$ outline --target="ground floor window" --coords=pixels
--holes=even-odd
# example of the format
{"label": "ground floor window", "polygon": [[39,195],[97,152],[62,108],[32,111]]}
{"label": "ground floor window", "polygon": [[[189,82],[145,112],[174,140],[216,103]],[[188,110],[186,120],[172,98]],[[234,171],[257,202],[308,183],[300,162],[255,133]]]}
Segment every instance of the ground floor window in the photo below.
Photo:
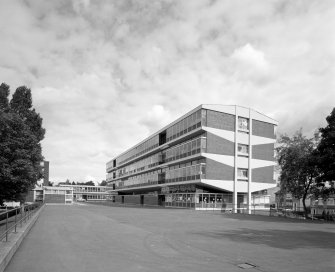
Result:
{"label": "ground floor window", "polygon": [[174,193],[170,194],[165,194],[165,207],[189,207],[199,209],[214,209],[231,211],[232,209],[233,198],[232,193],[223,194],[205,193]]}

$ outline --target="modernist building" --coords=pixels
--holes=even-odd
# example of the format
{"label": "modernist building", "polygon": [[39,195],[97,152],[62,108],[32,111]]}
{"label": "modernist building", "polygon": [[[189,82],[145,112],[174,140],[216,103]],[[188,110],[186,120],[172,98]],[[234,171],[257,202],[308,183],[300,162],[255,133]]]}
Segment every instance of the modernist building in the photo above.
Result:
{"label": "modernist building", "polygon": [[72,191],[73,189],[73,200],[76,201],[102,201],[106,200],[107,190],[108,186],[98,186],[78,185],[65,185],[63,184],[59,186],[62,187],[71,188]]}
{"label": "modernist building", "polygon": [[130,149],[115,157],[106,164],[108,186],[119,194],[113,197],[114,201],[127,202],[142,204],[160,204],[168,206],[193,207],[197,209],[226,209],[236,212],[240,209],[250,210],[251,206],[252,192],[260,191],[277,186],[274,177],[274,150],[276,121],[254,110],[238,106],[212,105],[200,105]]}
{"label": "modernist building", "polygon": [[43,186],[43,202],[45,203],[49,203],[68,204],[72,204],[73,202],[73,189],[68,187],[59,187],[47,186]]}
{"label": "modernist building", "polygon": [[65,185],[64,184],[57,186],[36,186],[36,188],[28,192],[28,195],[25,202],[39,202],[52,203],[71,204],[77,201],[105,201],[107,197],[107,186],[98,186],[76,185]]}

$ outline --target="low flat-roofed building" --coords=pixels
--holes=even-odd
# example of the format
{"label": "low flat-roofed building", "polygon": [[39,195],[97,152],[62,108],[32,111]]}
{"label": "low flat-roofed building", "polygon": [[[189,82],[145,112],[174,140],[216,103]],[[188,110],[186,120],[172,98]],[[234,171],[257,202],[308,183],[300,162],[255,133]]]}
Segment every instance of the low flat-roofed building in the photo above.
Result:
{"label": "low flat-roofed building", "polygon": [[73,190],[73,200],[76,201],[102,201],[106,200],[107,191],[108,187],[106,186],[98,186],[78,185],[67,185],[63,184],[59,186],[63,187],[72,188]]}
{"label": "low flat-roofed building", "polygon": [[73,202],[73,188],[69,187],[65,187],[43,186],[43,199],[44,203],[65,204],[72,204]]}

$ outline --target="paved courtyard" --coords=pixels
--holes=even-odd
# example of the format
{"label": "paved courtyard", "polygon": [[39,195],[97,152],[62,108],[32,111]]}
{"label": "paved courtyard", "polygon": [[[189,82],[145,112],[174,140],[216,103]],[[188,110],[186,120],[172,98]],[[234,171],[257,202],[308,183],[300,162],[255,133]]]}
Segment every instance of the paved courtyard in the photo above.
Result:
{"label": "paved courtyard", "polygon": [[128,208],[87,205],[79,205],[67,206],[55,205],[45,207],[35,225],[23,242],[5,271],[10,272],[39,272],[78,271],[85,272],[112,271],[123,272],[141,271],[145,272],[158,271],[199,271],[204,272],[217,271],[272,271],[277,272],[290,271],[335,271],[335,225],[309,222],[290,219],[256,216],[230,215],[189,210]]}

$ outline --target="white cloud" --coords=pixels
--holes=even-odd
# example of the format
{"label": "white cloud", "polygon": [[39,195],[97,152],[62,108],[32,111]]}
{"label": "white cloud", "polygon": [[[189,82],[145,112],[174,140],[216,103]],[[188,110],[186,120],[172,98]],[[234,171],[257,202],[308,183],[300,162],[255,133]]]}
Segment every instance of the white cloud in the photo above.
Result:
{"label": "white cloud", "polygon": [[168,123],[171,119],[171,116],[169,112],[161,105],[153,105],[151,109],[147,112],[145,116],[142,118],[141,123],[148,127],[149,131],[152,133],[159,129],[168,124]]}
{"label": "white cloud", "polygon": [[43,145],[44,156],[50,161],[50,180],[64,181],[68,179],[82,182],[89,176],[99,181],[105,178],[105,163],[114,156],[147,137],[153,132],[200,104],[207,103],[237,104],[251,107],[278,120],[280,124],[279,131],[290,133],[302,126],[307,133],[324,124],[325,117],[330,113],[335,101],[334,63],[335,59],[335,4],[331,1],[220,1],[198,0],[190,1],[164,0],[152,2],[148,0],[130,1],[90,1],[84,0],[62,1],[46,1],[42,0],[26,1],[0,1],[0,80],[10,85],[13,90],[22,84],[32,88],[34,105],[42,115],[47,132]]}
{"label": "white cloud", "polygon": [[235,60],[243,65],[247,66],[251,70],[257,69],[258,70],[266,71],[268,68],[268,62],[266,61],[264,53],[260,50],[256,50],[253,46],[248,43],[242,47],[235,49],[231,57],[231,58]]}

